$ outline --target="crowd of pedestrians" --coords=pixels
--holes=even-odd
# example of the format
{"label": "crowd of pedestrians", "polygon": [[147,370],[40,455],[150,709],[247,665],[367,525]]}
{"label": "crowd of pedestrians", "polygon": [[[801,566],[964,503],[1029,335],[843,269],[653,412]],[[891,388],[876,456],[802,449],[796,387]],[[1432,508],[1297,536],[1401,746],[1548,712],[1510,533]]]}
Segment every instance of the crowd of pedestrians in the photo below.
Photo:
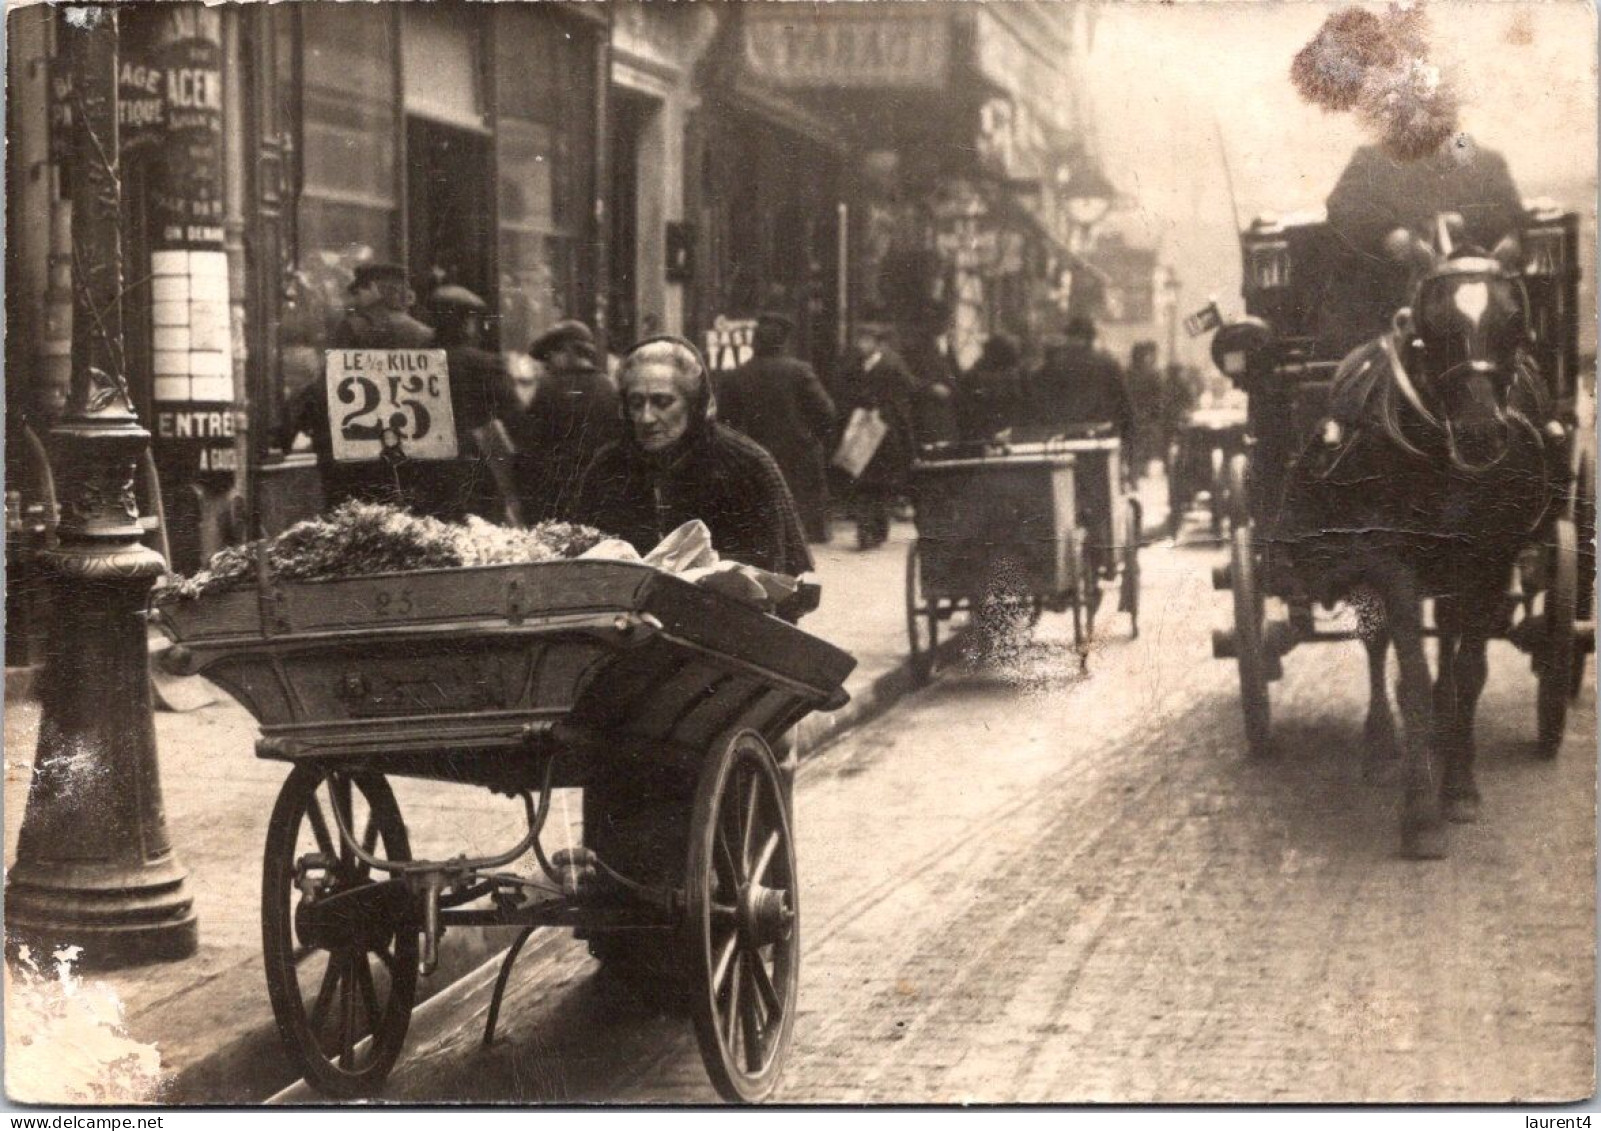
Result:
{"label": "crowd of pedestrians", "polygon": [[443,466],[401,458],[351,465],[333,459],[326,390],[314,380],[289,405],[284,443],[307,434],[320,466],[327,508],[351,498],[380,499],[450,519],[472,514],[511,522],[586,521],[643,544],[687,517],[700,517],[752,563],[794,572],[809,566],[806,544],[828,542],[833,513],[855,520],[858,547],[869,551],[887,540],[892,515],[906,508],[912,463],[929,446],[962,442],[1008,442],[1091,432],[1119,437],[1132,470],[1161,459],[1194,399],[1189,373],[1158,367],[1154,342],[1135,345],[1127,371],[1097,343],[1094,321],[1074,316],[1061,334],[1032,345],[1001,331],[989,336],[973,366],[963,371],[937,349],[915,351],[910,365],[890,322],[863,318],[827,382],[793,350],[794,320],[778,312],[757,317],[750,358],[736,369],[713,373],[692,343],[669,335],[649,338],[624,352],[616,379],[607,373],[594,332],[580,321],[559,321],[526,347],[538,379],[514,380],[503,356],[484,347],[487,303],[459,285],[435,286],[416,317],[403,268],[369,263],[356,272],[349,309],[329,340],[333,348],[445,349],[462,458]]}

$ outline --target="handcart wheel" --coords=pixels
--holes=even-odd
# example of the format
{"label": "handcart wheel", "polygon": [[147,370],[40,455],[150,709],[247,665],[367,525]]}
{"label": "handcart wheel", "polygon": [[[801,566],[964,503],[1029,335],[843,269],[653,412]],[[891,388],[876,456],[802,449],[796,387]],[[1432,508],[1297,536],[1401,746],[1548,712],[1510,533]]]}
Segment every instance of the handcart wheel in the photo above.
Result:
{"label": "handcart wheel", "polygon": [[756,733],[742,730],[706,759],[702,767],[694,804],[686,880],[686,941],[691,959],[693,1021],[706,1068],[717,1091],[730,1102],[760,1102],[773,1093],[789,1046],[797,1004],[799,964],[799,916],[796,859],[785,792],[777,766],[765,742]]}
{"label": "handcart wheel", "polygon": [[1228,513],[1231,523],[1237,528],[1250,521],[1250,511],[1247,482],[1249,467],[1249,457],[1243,453],[1237,453],[1229,459],[1227,474],[1227,485]]}
{"label": "handcart wheel", "polygon": [[[332,809],[337,804],[346,826],[370,853],[382,859],[409,860],[409,839],[391,788],[382,775],[298,765],[282,788],[271,815],[265,851],[262,893],[263,952],[270,1001],[287,1054],[309,1083],[326,1095],[343,1098],[370,1094],[380,1088],[402,1049],[415,999],[419,948],[417,921],[399,886],[385,883],[342,842]],[[303,892],[314,885],[317,897],[309,906]]]}
{"label": "handcart wheel", "polygon": [[1182,449],[1178,441],[1169,445],[1167,453],[1166,473],[1168,501],[1168,510],[1166,528],[1168,537],[1176,541],[1180,533],[1189,499],[1180,469]]}
{"label": "handcart wheel", "polygon": [[[1586,445],[1578,452],[1570,508],[1576,529],[1578,556],[1576,620],[1592,625],[1595,619],[1596,537],[1595,466],[1593,456]],[[1574,663],[1570,685],[1570,699],[1577,697],[1582,689],[1588,653],[1593,650],[1593,640],[1576,639]]]}
{"label": "handcart wheel", "polygon": [[1138,499],[1130,498],[1127,502],[1129,513],[1129,528],[1128,539],[1124,549],[1121,575],[1120,610],[1130,614],[1131,636],[1137,640],[1139,633],[1139,611],[1140,577],[1139,551],[1142,532],[1143,510]]}
{"label": "handcart wheel", "polygon": [[1251,525],[1245,522],[1233,531],[1231,555],[1237,658],[1240,680],[1242,706],[1248,752],[1252,758],[1264,758],[1271,754],[1270,713],[1266,656],[1263,637],[1264,601],[1259,579]]}
{"label": "handcart wheel", "polygon": [[1231,509],[1228,499],[1229,479],[1227,474],[1225,453],[1222,448],[1213,448],[1210,453],[1209,461],[1211,470],[1210,491],[1210,510],[1211,530],[1214,537],[1221,537],[1224,519],[1230,515]]}
{"label": "handcart wheel", "polygon": [[1573,522],[1564,517],[1556,522],[1553,542],[1549,549],[1548,588],[1545,595],[1545,637],[1538,667],[1538,751],[1543,758],[1554,758],[1560,748],[1565,728],[1577,644],[1575,630],[1578,584],[1578,559],[1577,536]]}
{"label": "handcart wheel", "polygon": [[939,639],[936,601],[930,598],[924,606],[920,587],[921,575],[921,562],[919,544],[914,540],[908,551],[906,571],[906,605],[908,634],[910,646],[910,671],[916,686],[925,686],[930,682],[935,672]]}

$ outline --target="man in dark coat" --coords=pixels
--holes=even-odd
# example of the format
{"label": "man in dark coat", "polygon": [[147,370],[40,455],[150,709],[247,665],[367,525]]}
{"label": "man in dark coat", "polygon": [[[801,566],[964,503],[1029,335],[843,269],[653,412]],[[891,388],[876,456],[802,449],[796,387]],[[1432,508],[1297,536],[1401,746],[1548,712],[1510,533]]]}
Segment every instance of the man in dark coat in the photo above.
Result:
{"label": "man in dark coat", "polygon": [[1027,421],[1022,368],[1022,350],[1017,340],[1006,333],[998,332],[988,337],[974,366],[964,375],[958,391],[957,404],[962,439],[984,440]]}
{"label": "man in dark coat", "polygon": [[587,325],[569,319],[553,326],[532,343],[528,352],[544,368],[532,402],[509,429],[519,453],[516,462],[524,519],[530,523],[547,520],[573,521],[579,484],[587,465],[604,446],[621,438],[623,432],[620,404],[611,382],[597,366],[598,345]]}
{"label": "man in dark coat", "polygon": [[794,577],[813,568],[796,509],[782,474],[772,457],[756,443],[713,419],[714,398],[706,364],[696,348],[681,337],[661,336],[638,343],[621,359],[619,384],[628,426],[625,438],[602,449],[585,472],[578,492],[575,520],[622,539],[644,554],[680,525],[698,519],[706,524],[719,557]]}
{"label": "man in dark coat", "polygon": [[810,365],[786,353],[793,322],[783,314],[761,314],[754,332],[752,359],[717,383],[718,419],[754,440],[771,454],[783,473],[798,508],[807,537],[812,542],[825,543],[829,540],[826,460],[836,421],[835,406]]}
{"label": "man in dark coat", "polygon": [[859,324],[855,335],[856,363],[850,367],[844,387],[847,401],[843,408],[846,421],[858,409],[877,411],[887,430],[873,456],[852,487],[853,509],[857,519],[859,548],[872,549],[888,540],[889,508],[894,499],[905,492],[911,464],[915,456],[914,406],[915,382],[905,364],[887,342],[891,331],[887,325],[871,321]]}
{"label": "man in dark coat", "polygon": [[1089,317],[1077,316],[1068,322],[1065,344],[1061,348],[1049,351],[1033,382],[1037,418],[1040,424],[1053,428],[1067,429],[1109,423],[1127,451],[1133,437],[1133,411],[1118,363],[1109,355],[1095,348],[1096,327]]}
{"label": "man in dark coat", "polygon": [[1408,301],[1411,284],[1432,263],[1429,251],[1439,215],[1454,214],[1461,222],[1455,239],[1489,253],[1505,238],[1517,236],[1525,210],[1504,157],[1463,137],[1449,139],[1438,152],[1420,159],[1399,159],[1378,146],[1359,146],[1327,200],[1327,220],[1335,243],[1329,268],[1330,290],[1324,305],[1322,336],[1332,348],[1345,352],[1390,329],[1393,313]]}
{"label": "man in dark coat", "polygon": [[432,345],[434,333],[431,328],[408,313],[412,297],[405,268],[387,263],[366,263],[358,266],[347,289],[353,301],[329,340],[329,348],[418,349]]}

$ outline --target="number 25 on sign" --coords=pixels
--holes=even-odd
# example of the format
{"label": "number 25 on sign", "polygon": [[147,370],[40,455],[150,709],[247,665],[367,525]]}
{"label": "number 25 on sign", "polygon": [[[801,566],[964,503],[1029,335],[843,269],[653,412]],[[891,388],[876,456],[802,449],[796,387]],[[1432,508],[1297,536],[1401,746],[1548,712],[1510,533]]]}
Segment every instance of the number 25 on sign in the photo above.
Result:
{"label": "number 25 on sign", "polygon": [[397,449],[408,458],[430,460],[456,458],[459,448],[450,395],[450,383],[445,350],[328,350],[326,357],[326,392],[334,459],[345,462],[378,460],[386,449]]}

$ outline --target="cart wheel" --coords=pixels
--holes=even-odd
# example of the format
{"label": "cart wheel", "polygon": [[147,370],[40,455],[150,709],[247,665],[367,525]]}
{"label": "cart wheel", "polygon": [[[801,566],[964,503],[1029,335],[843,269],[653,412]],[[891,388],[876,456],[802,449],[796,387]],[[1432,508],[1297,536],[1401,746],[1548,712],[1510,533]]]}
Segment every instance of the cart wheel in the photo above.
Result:
{"label": "cart wheel", "polygon": [[1249,499],[1247,481],[1249,468],[1249,457],[1243,453],[1237,453],[1230,458],[1228,465],[1226,494],[1228,502],[1228,517],[1235,528],[1242,526],[1250,521]]}
{"label": "cart wheel", "polygon": [[920,584],[921,574],[919,544],[914,540],[908,551],[906,571],[906,600],[907,624],[910,647],[910,669],[915,686],[926,686],[935,673],[939,638],[936,602],[931,599],[923,606]]}
{"label": "cart wheel", "polygon": [[[331,812],[337,803],[348,827],[374,855],[393,860],[410,859],[408,836],[390,786],[380,773],[332,771],[301,764],[292,771],[277,799],[269,824],[263,871],[263,949],[269,997],[286,1052],[308,1082],[325,1095],[344,1098],[370,1094],[380,1088],[402,1049],[415,999],[419,947],[417,923],[409,905],[395,902],[402,888],[381,883],[341,840]],[[314,920],[308,913],[296,881],[328,881],[318,900],[345,899],[345,909]]]}
{"label": "cart wheel", "polygon": [[767,744],[753,732],[741,731],[704,762],[696,791],[686,877],[686,943],[691,959],[693,987],[691,1006],[696,1033],[709,1075],[718,1092],[730,1102],[759,1102],[772,1094],[788,1050],[797,1003],[799,963],[799,914],[795,851],[782,781]]}
{"label": "cart wheel", "polygon": [[1129,510],[1129,540],[1124,549],[1121,575],[1120,610],[1130,615],[1131,637],[1137,639],[1139,635],[1139,601],[1140,577],[1139,552],[1143,518],[1142,507],[1137,499],[1131,498],[1127,501]]}
{"label": "cart wheel", "polygon": [[1270,714],[1266,657],[1263,638],[1264,600],[1260,585],[1251,524],[1245,522],[1233,531],[1231,557],[1237,655],[1247,748],[1252,758],[1265,758],[1271,753]]}
{"label": "cart wheel", "polygon": [[[1590,624],[1595,620],[1596,536],[1595,467],[1593,456],[1586,448],[1578,453],[1570,509],[1576,528],[1578,556],[1576,620]],[[1575,640],[1576,651],[1570,686],[1570,699],[1577,698],[1582,689],[1588,655],[1592,648],[1593,640]]]}
{"label": "cart wheel", "polygon": [[1577,643],[1575,633],[1578,563],[1577,537],[1573,522],[1564,517],[1556,522],[1553,543],[1548,549],[1551,556],[1544,610],[1545,636],[1542,659],[1538,667],[1538,751],[1543,758],[1555,758],[1564,734]]}

